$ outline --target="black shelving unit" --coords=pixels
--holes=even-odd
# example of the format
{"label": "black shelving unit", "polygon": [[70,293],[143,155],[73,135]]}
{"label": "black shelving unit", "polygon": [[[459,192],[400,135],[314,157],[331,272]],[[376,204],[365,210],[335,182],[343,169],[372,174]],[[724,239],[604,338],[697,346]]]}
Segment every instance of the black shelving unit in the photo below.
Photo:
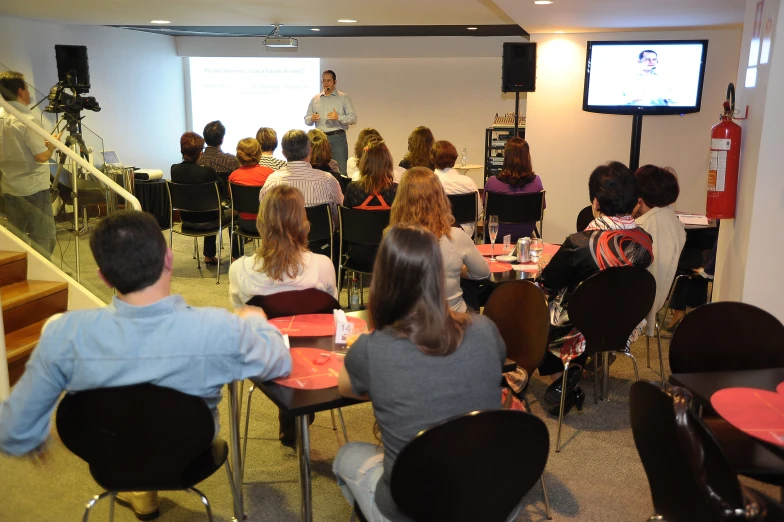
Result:
{"label": "black shelving unit", "polygon": [[[485,163],[484,176],[485,183],[489,177],[496,175],[501,172],[503,165],[503,152],[507,140],[514,136],[514,126],[506,126],[502,127],[494,126],[486,129],[485,140],[485,150],[484,161]],[[525,139],[525,127],[518,127],[518,136]]]}

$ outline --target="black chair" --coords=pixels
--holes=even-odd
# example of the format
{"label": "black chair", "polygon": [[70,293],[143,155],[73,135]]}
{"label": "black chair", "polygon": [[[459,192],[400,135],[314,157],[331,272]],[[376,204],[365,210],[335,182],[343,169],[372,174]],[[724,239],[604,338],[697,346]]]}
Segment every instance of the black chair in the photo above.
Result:
{"label": "black chair", "polygon": [[341,309],[339,302],[329,293],[313,288],[308,289],[287,291],[264,296],[258,295],[251,298],[246,304],[262,308],[269,319],[300,314],[316,314],[331,313],[336,309]]}
{"label": "black chair", "polygon": [[505,522],[543,473],[549,453],[549,433],[543,421],[529,413],[510,410],[490,410],[472,412],[448,420],[421,432],[405,446],[398,456],[392,470],[390,486],[393,499],[399,508],[416,522]]}
{"label": "black chair", "polygon": [[329,204],[320,205],[306,208],[307,219],[310,223],[310,229],[308,237],[308,246],[309,250],[315,253],[324,254],[324,251],[328,249],[328,257],[334,262],[334,231],[331,213],[331,208]]}
{"label": "black chair", "polygon": [[[217,269],[216,284],[220,284],[220,270],[223,230],[231,225],[231,219],[225,220],[224,216],[219,189],[217,182],[194,184],[175,183],[167,180],[167,187],[170,203],[169,213],[170,221],[170,245],[172,245],[174,233],[194,238],[194,255],[197,260],[197,266],[201,270],[201,260],[198,251],[198,237],[218,236]],[[202,230],[188,227],[182,223],[175,225],[173,221],[173,210],[192,212],[206,212],[215,211],[218,223],[217,227]]]}
{"label": "black chair", "polygon": [[255,241],[260,239],[259,233],[255,229],[251,232],[241,228],[238,221],[235,221],[235,213],[250,213],[257,214],[259,210],[259,196],[262,186],[251,186],[229,183],[229,193],[231,201],[231,206],[233,211],[231,217],[231,233],[236,235],[241,238],[251,239]]}
{"label": "black chair", "polygon": [[[486,198],[484,216],[498,215],[499,224],[513,224],[534,223],[533,236],[541,238],[543,231],[543,219],[545,199],[545,190],[536,193],[518,194],[501,194],[485,191]],[[484,235],[485,244],[489,242],[486,229]]]}
{"label": "black chair", "polygon": [[[581,332],[586,341],[584,354],[594,355],[594,402],[598,404],[598,353],[617,352],[631,358],[634,366],[635,380],[640,380],[636,359],[626,348],[629,337],[637,326],[648,314],[655,298],[656,286],[655,279],[647,269],[632,266],[607,268],[588,278],[577,287],[569,302],[569,317],[574,327]],[[560,436],[566,394],[562,394],[558,428],[556,452],[560,452]],[[604,397],[608,397],[609,367],[605,360],[603,382]],[[565,362],[562,389],[567,389],[567,378],[569,362]]]}
{"label": "black chair", "polygon": [[784,521],[784,507],[760,492],[742,487],[713,436],[689,409],[690,394],[684,388],[672,388],[669,394],[651,382],[634,382],[630,391],[630,413],[633,436],[649,482],[656,515],[648,520],[665,520],[669,522],[708,522],[738,520],[773,521]]}
{"label": "black chair", "polygon": [[577,217],[576,222],[576,232],[582,232],[587,227],[594,218],[592,206],[588,205],[580,211]]}
{"label": "black chair", "polygon": [[777,318],[765,311],[752,305],[738,302],[718,302],[704,305],[696,308],[686,315],[672,334],[669,356],[671,373],[683,373],[750,370],[778,367],[784,367],[784,326]]}
{"label": "black chair", "polygon": [[141,384],[130,386],[98,389],[66,394],[57,409],[56,424],[60,438],[68,449],[89,464],[92,477],[106,491],[88,502],[84,515],[85,522],[94,504],[107,496],[113,501],[109,512],[113,514],[114,498],[118,492],[147,491],[189,490],[199,495],[211,521],[212,515],[208,499],[194,486],[209,477],[225,464],[228,472],[228,447],[226,442],[216,436],[214,415],[202,398],[150,384]]}
{"label": "black chair", "polygon": [[[342,288],[343,272],[348,271],[358,272],[362,274],[372,274],[375,257],[375,253],[382,239],[384,229],[389,225],[390,211],[386,210],[373,211],[361,210],[340,206],[339,211],[340,233],[340,246],[338,276],[338,296]],[[350,249],[357,246],[366,252],[371,250],[374,254],[365,259],[352,259]],[[364,305],[363,294],[361,296]]]}
{"label": "black chair", "polygon": [[453,216],[456,224],[466,224],[470,223],[473,225],[474,235],[476,235],[476,228],[479,218],[479,196],[477,191],[471,193],[446,195],[450,202]]}

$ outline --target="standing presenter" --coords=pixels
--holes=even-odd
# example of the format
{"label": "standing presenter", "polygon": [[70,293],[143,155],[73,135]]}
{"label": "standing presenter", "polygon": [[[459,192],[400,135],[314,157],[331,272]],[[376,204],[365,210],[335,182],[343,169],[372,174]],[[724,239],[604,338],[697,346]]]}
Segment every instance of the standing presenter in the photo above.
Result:
{"label": "standing presenter", "polygon": [[336,89],[336,73],[331,70],[327,70],[322,73],[323,91],[311,99],[305,119],[306,125],[314,125],[327,135],[332,151],[332,157],[337,161],[341,174],[345,176],[347,172],[348,146],[346,132],[349,126],[355,124],[357,120],[352,101],[348,95]]}

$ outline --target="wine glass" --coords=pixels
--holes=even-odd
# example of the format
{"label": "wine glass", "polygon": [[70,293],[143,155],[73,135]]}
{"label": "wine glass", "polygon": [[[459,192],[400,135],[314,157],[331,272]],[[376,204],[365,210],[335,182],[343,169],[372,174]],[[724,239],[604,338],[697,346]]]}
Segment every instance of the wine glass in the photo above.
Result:
{"label": "wine glass", "polygon": [[532,263],[538,263],[542,254],[543,250],[543,242],[541,238],[532,238],[530,245],[530,258]]}
{"label": "wine glass", "polygon": [[490,215],[488,222],[488,230],[491,241],[491,260],[495,261],[494,252],[494,247],[498,232],[499,226],[498,219],[498,215]]}

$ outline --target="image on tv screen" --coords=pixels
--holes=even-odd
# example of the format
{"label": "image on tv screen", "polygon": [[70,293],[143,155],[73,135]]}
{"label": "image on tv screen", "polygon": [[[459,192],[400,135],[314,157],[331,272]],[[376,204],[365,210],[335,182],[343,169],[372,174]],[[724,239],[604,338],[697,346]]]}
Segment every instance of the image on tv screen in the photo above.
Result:
{"label": "image on tv screen", "polygon": [[707,41],[650,41],[646,42],[589,42],[586,69],[586,81],[584,97],[584,110],[596,112],[614,112],[631,113],[635,112],[666,113],[696,112],[700,106],[704,64],[707,48]]}

